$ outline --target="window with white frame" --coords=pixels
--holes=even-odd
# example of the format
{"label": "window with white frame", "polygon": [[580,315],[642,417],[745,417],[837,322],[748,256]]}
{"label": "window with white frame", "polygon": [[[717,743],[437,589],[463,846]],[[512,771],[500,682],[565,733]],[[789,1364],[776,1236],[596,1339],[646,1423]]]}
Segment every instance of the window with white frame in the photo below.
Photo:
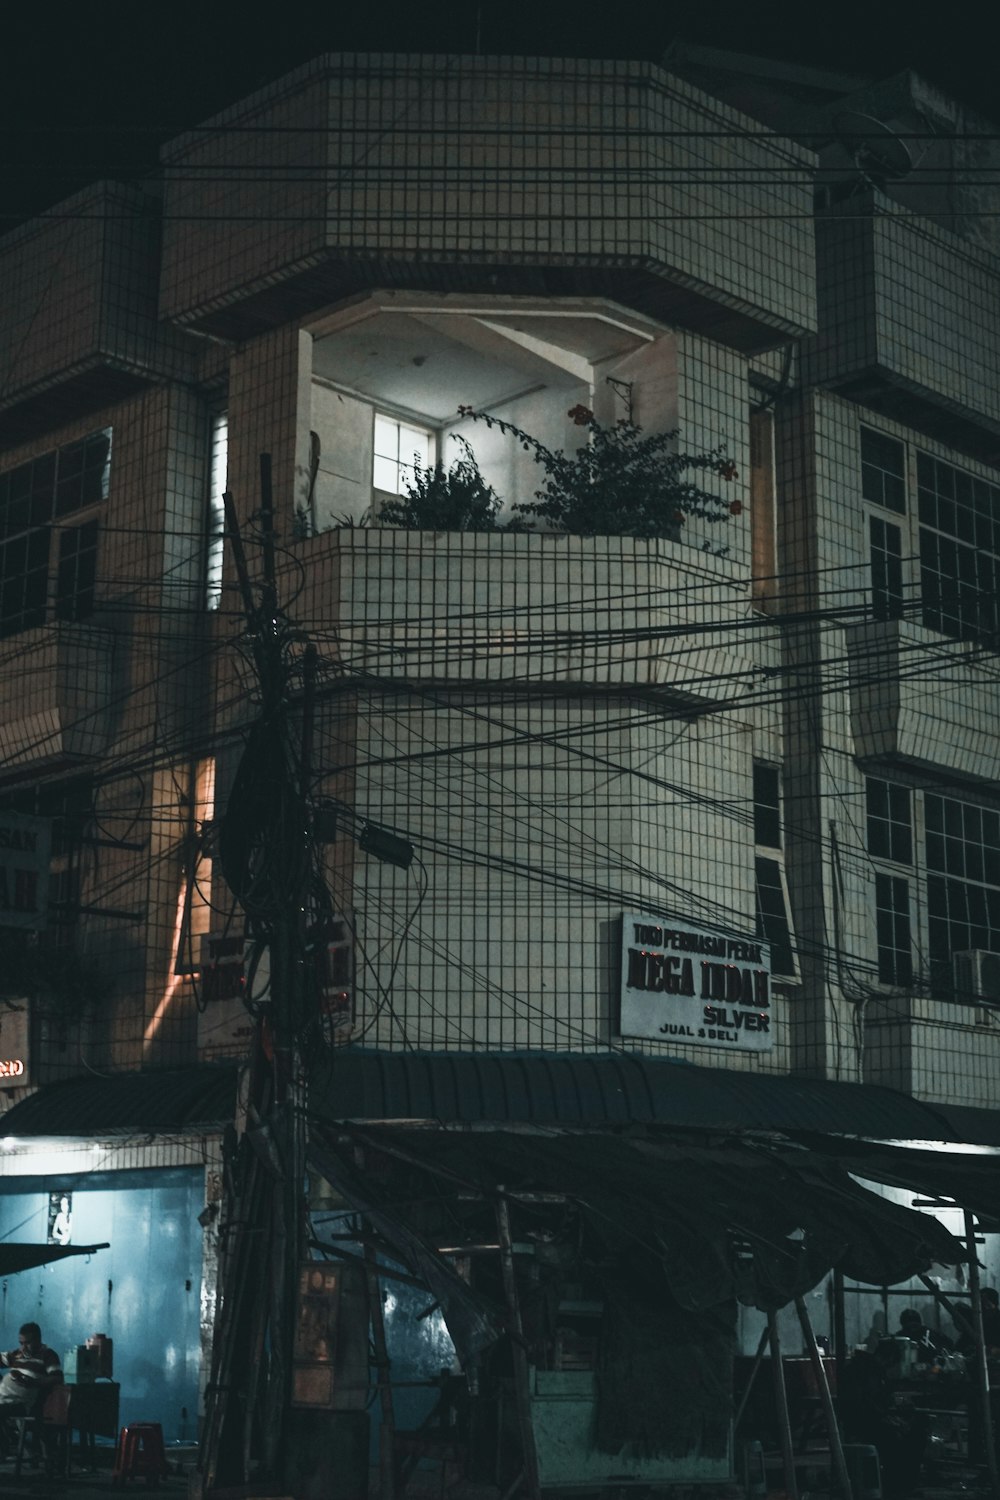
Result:
{"label": "window with white frame", "polygon": [[951,985],[950,961],[954,954],[976,949],[1000,953],[1000,812],[939,794],[924,793],[925,843],[927,870],[928,945],[932,987],[942,992]]}
{"label": "window with white frame", "polygon": [[910,874],[883,866],[905,866],[908,872],[913,863],[912,797],[908,787],[869,776],[866,782],[866,816],[868,852],[875,866],[876,957],[879,982],[897,987],[908,987],[913,979]]}
{"label": "window with white frame", "polygon": [[111,430],[105,428],[0,475],[0,636],[10,636],[52,620],[81,621],[94,611],[98,536],[97,510],[107,495],[110,470]]}
{"label": "window with white frame", "polygon": [[[924,940],[928,969],[923,977],[933,994],[945,998],[954,995],[953,956],[975,950],[1000,953],[1000,809],[927,790],[918,791],[880,778],[866,778],[868,852],[874,866],[878,974],[881,982],[908,987],[914,978],[912,957],[917,913],[912,909],[915,889],[925,892]],[[920,806],[923,828],[922,844],[915,837],[914,802]]]}
{"label": "window with white frame", "polygon": [[[919,585],[920,618],[925,626],[953,638],[995,646],[1000,638],[1000,487],[899,439],[863,426],[860,430],[861,493],[870,510],[868,520],[873,614],[877,620],[903,617],[909,586],[914,598]],[[916,505],[907,503],[915,495]]]}
{"label": "window with white frame", "polygon": [[798,979],[798,971],[783,855],[780,768],[755,760],[753,768],[756,905],[756,935],[770,945],[772,975],[782,979]]}
{"label": "window with white frame", "polygon": [[403,495],[413,480],[415,467],[426,468],[432,465],[434,447],[433,434],[429,431],[376,411],[374,419],[373,464],[373,488],[391,494]]}
{"label": "window with white frame", "polygon": [[1000,585],[1000,489],[945,462],[918,451],[916,458],[920,532],[920,574],[924,624],[957,639],[995,643],[998,637],[998,589]]}

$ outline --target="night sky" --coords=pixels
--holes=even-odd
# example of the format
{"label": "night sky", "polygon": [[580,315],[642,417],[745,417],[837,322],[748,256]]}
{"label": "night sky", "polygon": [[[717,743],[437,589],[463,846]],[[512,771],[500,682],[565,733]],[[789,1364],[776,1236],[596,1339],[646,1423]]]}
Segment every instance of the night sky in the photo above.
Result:
{"label": "night sky", "polygon": [[355,0],[329,0],[325,7],[274,4],[266,8],[224,0],[180,0],[171,6],[92,0],[90,4],[45,6],[35,1],[5,14],[0,102],[0,172],[3,182],[1,232],[100,177],[132,178],[155,167],[158,144],[323,51],[376,50],[475,52],[480,52],[658,60],[674,38],[881,78],[909,66],[996,121],[1000,116],[996,45],[983,33],[990,7],[968,2],[905,5],[879,0],[801,0],[691,0],[596,4],[589,0],[515,0],[504,6],[484,0]]}

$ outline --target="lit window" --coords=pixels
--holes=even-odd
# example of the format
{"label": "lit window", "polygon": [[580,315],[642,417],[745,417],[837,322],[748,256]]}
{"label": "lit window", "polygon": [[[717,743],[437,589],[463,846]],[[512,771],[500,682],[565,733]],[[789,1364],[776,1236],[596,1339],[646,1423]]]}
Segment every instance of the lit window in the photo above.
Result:
{"label": "lit window", "polygon": [[107,428],[0,475],[0,636],[8,636],[44,623],[51,618],[73,621],[86,619],[94,611],[98,525],[92,510],[108,496],[112,431]]}
{"label": "lit window", "polygon": [[207,524],[206,570],[206,607],[210,610],[220,609],[222,602],[225,528],[226,524],[224,496],[228,483],[228,417],[225,411],[212,414],[209,461],[209,486]]}
{"label": "lit window", "polygon": [[426,468],[431,464],[432,436],[429,431],[399,421],[376,412],[374,424],[373,488],[392,494],[404,494],[413,479],[415,467]]}

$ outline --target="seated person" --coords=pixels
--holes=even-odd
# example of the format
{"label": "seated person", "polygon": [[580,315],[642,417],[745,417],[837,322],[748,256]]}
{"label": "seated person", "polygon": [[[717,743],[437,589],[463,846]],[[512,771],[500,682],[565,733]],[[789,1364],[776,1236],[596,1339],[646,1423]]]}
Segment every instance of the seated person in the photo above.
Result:
{"label": "seated person", "polygon": [[[19,1345],[17,1349],[0,1353],[0,1367],[5,1367],[0,1383],[0,1421],[6,1416],[32,1415],[39,1411],[46,1396],[53,1387],[62,1383],[63,1375],[58,1355],[42,1343],[40,1326],[34,1322],[23,1324],[19,1331]],[[0,1429],[0,1452],[7,1449],[7,1434]]]}
{"label": "seated person", "polygon": [[62,1383],[63,1376],[58,1355],[41,1342],[41,1331],[38,1323],[28,1322],[19,1329],[19,1348],[0,1354],[0,1366],[7,1367],[0,1381],[0,1406],[19,1406],[31,1412],[52,1387]]}
{"label": "seated person", "polygon": [[939,1354],[952,1351],[951,1341],[937,1331],[924,1324],[919,1312],[911,1308],[903,1310],[900,1316],[900,1325],[898,1336],[907,1338],[917,1345],[917,1359],[919,1364],[933,1364]]}

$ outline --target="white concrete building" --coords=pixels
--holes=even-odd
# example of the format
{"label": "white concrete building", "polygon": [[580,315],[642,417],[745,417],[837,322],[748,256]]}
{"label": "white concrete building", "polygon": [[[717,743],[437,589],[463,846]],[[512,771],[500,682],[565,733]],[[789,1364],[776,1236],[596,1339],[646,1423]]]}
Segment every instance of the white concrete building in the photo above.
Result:
{"label": "white concrete building", "polygon": [[[640,63],[383,55],[324,56],[168,144],[155,184],[97,186],[0,241],[0,634],[0,813],[35,843],[35,864],[10,864],[2,1047],[11,1104],[89,1070],[122,1075],[242,1059],[253,1027],[243,1000],[268,999],[244,945],[244,915],[219,870],[219,832],[256,699],[232,549],[222,543],[222,492],[230,491],[259,578],[260,454],[271,455],[280,608],[319,661],[312,753],[312,811],[328,903],[340,924],[316,990],[331,1058],[353,1051],[631,1053],[754,1077],[886,1086],[924,1106],[933,1137],[996,1146],[997,1114],[1000,1091],[1000,812],[996,595],[1000,560],[999,392],[995,223],[975,200],[941,204],[836,135],[839,115],[916,118],[963,141],[968,122],[916,80],[883,96],[814,74],[814,114],[772,126],[781,91],[754,93],[732,59],[678,57],[678,74]],[[544,477],[519,440],[481,422],[500,418],[554,451],[580,449],[582,406],[605,428],[626,419],[696,455],[724,447],[732,473],[698,472],[725,518],[713,526],[686,511],[660,539],[531,530],[429,531],[383,525],[382,506],[405,490],[412,458],[449,465],[468,442],[510,521]],[[191,1152],[214,1173],[218,1140],[200,1112]],[[407,867],[376,855],[384,833],[416,851]],[[7,1176],[31,1175],[29,1155],[6,1156]]]}

